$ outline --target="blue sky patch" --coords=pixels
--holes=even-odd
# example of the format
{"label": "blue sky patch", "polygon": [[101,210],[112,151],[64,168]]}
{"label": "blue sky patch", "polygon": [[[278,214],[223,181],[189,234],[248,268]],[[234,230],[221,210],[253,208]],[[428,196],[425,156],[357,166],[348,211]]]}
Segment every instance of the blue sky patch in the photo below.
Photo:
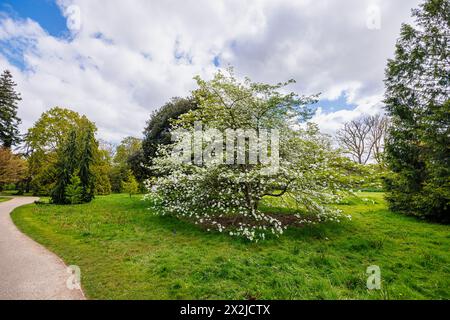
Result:
{"label": "blue sky patch", "polygon": [[215,67],[220,67],[220,58],[219,56],[215,56],[213,60],[213,63]]}
{"label": "blue sky patch", "polygon": [[66,20],[57,4],[55,0],[2,0],[0,6],[0,13],[4,13],[14,19],[23,19],[30,18],[39,24],[46,32],[52,36],[60,38],[68,37],[70,34],[66,24]]}
{"label": "blue sky patch", "polygon": [[333,112],[335,112],[339,110],[350,110],[354,109],[357,105],[348,103],[345,94],[341,94],[339,98],[334,100],[322,99],[316,104],[315,103],[315,107],[321,107],[323,111],[328,113]]}

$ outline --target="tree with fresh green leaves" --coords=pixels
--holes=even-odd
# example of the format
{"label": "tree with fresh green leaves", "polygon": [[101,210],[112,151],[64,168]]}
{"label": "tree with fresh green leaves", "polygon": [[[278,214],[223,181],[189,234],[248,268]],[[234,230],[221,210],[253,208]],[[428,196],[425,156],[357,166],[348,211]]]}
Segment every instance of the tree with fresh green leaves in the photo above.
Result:
{"label": "tree with fresh green leaves", "polygon": [[387,197],[392,210],[425,218],[442,221],[450,221],[449,209],[450,205],[450,115],[450,2],[446,0],[427,0],[412,12],[416,20],[416,26],[404,24],[401,29],[401,34],[396,46],[395,57],[388,62],[385,81],[386,89],[385,103],[387,112],[391,119],[392,124],[389,131],[386,147],[386,159],[392,174],[386,179]]}
{"label": "tree with fresh green leaves", "polygon": [[0,190],[2,190],[3,185],[8,184],[21,182],[26,176],[27,168],[27,164],[25,160],[21,156],[13,154],[10,148],[0,147]]}
{"label": "tree with fresh green leaves", "polygon": [[[56,171],[55,169],[58,157],[57,152],[67,138],[69,133],[73,130],[78,131],[82,123],[82,116],[78,113],[68,109],[58,107],[54,107],[43,113],[40,117],[28,131],[25,137],[25,144],[28,156],[30,182],[33,193],[37,195],[49,195],[54,186],[54,182],[56,179]],[[94,127],[94,123],[90,124]]]}
{"label": "tree with fresh green leaves", "polygon": [[[29,176],[31,188],[34,194],[41,195],[47,195],[51,193],[55,185],[57,174],[56,168],[58,159],[58,150],[62,147],[70,132],[74,129],[77,133],[77,150],[81,150],[86,132],[91,132],[91,140],[97,129],[95,124],[80,114],[71,110],[58,107],[55,107],[43,113],[33,126],[28,131],[25,137],[26,149],[27,149],[29,166]],[[95,177],[94,192],[97,194],[109,194],[111,190],[110,182],[108,177],[110,169],[109,159],[111,158],[95,144],[92,151],[92,155],[90,155],[94,160],[90,167]]]}
{"label": "tree with fresh green leaves", "polygon": [[[128,178],[129,169],[130,170],[134,169],[139,170],[133,166],[130,165],[130,160],[133,156],[142,152],[142,140],[131,136],[123,139],[120,144],[116,147],[112,163],[112,167],[110,173],[110,180],[113,191],[118,193],[123,192],[123,184]],[[136,166],[140,166],[140,164],[136,164]]]}
{"label": "tree with fresh green leaves", "polygon": [[21,122],[20,118],[17,116],[18,102],[22,100],[19,93],[17,93],[15,89],[16,83],[14,83],[12,75],[9,70],[5,70],[0,77],[0,141],[5,148],[10,148],[13,146],[18,144],[21,140],[19,129],[18,127]]}
{"label": "tree with fresh green leaves", "polygon": [[131,170],[129,170],[127,180],[123,182],[123,191],[126,193],[128,193],[130,197],[134,194],[137,194],[139,190],[139,185],[133,174]]}
{"label": "tree with fresh green leaves", "polygon": [[122,139],[121,143],[117,146],[113,160],[114,163],[120,165],[126,165],[130,156],[139,151],[142,149],[142,141],[141,139],[129,136],[123,139]]}

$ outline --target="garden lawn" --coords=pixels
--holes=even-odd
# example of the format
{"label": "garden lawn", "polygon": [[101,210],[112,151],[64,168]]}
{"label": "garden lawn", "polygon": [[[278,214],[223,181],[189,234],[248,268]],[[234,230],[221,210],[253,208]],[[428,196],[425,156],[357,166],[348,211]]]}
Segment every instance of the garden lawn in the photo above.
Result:
{"label": "garden lawn", "polygon": [[3,202],[10,200],[12,198],[4,197],[0,197],[0,203]]}
{"label": "garden lawn", "polygon": [[[450,227],[421,221],[389,212],[386,208],[382,193],[361,193],[359,198],[350,198],[339,207],[352,216],[353,220],[340,223],[328,223],[289,230],[279,239],[273,238],[261,243],[254,243],[217,233],[208,233],[193,225],[181,222],[175,218],[155,216],[140,196],[116,195],[97,197],[92,203],[74,206],[39,205],[34,204],[16,209],[12,215],[14,222],[22,231],[60,256],[67,264],[80,266],[82,274],[82,285],[88,298],[97,299],[360,299],[450,299]],[[366,267],[377,264],[381,269],[382,290],[366,290]]]}

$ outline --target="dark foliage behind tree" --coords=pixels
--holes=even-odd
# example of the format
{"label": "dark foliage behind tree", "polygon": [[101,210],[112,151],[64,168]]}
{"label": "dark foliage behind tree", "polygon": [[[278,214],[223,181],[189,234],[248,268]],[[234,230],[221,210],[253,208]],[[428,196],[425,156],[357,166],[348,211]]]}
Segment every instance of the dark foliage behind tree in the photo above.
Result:
{"label": "dark foliage behind tree", "polygon": [[146,160],[144,153],[142,149],[140,149],[129,156],[127,160],[128,167],[129,167],[137,181],[141,184],[150,174],[150,170],[145,166]]}
{"label": "dark foliage behind tree", "polygon": [[450,141],[450,104],[449,100],[450,92],[450,0],[429,0],[421,4],[420,8],[412,11],[418,26],[402,25],[401,34],[396,46],[395,58],[388,62],[386,74],[386,108],[392,122],[386,146],[387,161],[393,173],[386,181],[390,206],[393,210],[434,220],[450,222],[450,155],[449,151]]}
{"label": "dark foliage behind tree", "polygon": [[[142,157],[145,165],[148,167],[152,165],[152,160],[155,156],[158,146],[162,144],[169,144],[171,141],[169,130],[174,119],[178,119],[179,116],[189,111],[197,108],[197,104],[194,98],[180,98],[172,98],[171,101],[162,106],[159,110],[153,112],[144,131],[144,139],[142,145],[143,155],[137,155],[134,157]],[[144,171],[144,174],[149,174],[149,171]]]}
{"label": "dark foliage behind tree", "polygon": [[0,140],[4,148],[11,148],[12,146],[17,144],[21,141],[18,127],[21,121],[17,115],[18,103],[21,99],[20,94],[15,91],[15,84],[12,78],[12,74],[7,70],[5,70],[0,77]]}

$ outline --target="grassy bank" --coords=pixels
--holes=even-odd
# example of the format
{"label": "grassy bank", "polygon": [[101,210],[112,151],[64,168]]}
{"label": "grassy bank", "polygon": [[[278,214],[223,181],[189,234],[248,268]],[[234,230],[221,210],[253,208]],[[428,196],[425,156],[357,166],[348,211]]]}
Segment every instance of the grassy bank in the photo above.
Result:
{"label": "grassy bank", "polygon": [[5,197],[1,197],[0,195],[0,203],[3,202],[10,200],[12,198]]}
{"label": "grassy bank", "polygon": [[[339,207],[354,218],[341,224],[330,223],[289,230],[279,239],[272,239],[256,244],[217,233],[207,233],[194,226],[183,223],[174,218],[154,216],[139,196],[117,195],[99,197],[89,204],[74,206],[30,205],[16,209],[11,217],[21,230],[59,255],[66,263],[81,266],[83,288],[89,298],[100,299],[295,299],[450,299],[450,227],[423,222],[389,212],[380,193],[362,193],[359,198],[351,198]],[[371,265],[381,266],[382,290],[370,291],[366,289],[366,268]]]}

